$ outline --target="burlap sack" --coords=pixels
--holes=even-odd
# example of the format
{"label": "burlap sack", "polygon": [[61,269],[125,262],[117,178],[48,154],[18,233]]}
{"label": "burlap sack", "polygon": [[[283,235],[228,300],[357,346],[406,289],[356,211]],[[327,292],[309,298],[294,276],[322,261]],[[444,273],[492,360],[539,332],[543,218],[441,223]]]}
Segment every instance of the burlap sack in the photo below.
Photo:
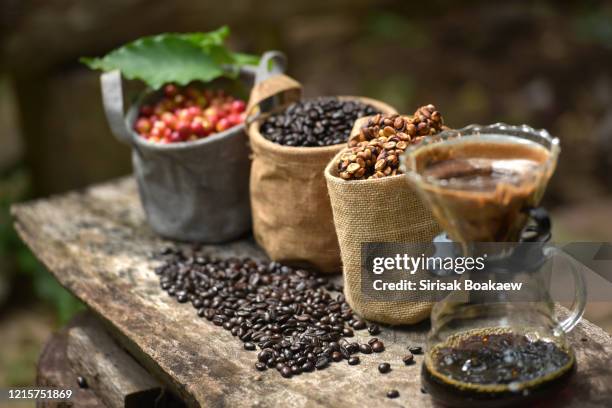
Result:
{"label": "burlap sack", "polygon": [[378,179],[345,181],[338,176],[337,163],[340,156],[344,153],[344,149],[329,162],[325,169],[325,177],[331,203],[336,231],[340,247],[343,266],[344,289],[346,300],[355,312],[366,319],[387,324],[413,324],[428,318],[434,303],[423,301],[418,291],[407,292],[406,297],[412,297],[405,301],[389,301],[373,300],[363,295],[361,285],[361,253],[362,243],[374,242],[421,243],[430,242],[440,231],[430,212],[409,185],[404,175],[398,175]]}
{"label": "burlap sack", "polygon": [[[257,242],[266,252],[271,259],[285,263],[315,268],[322,272],[329,273],[340,272],[341,268],[340,251],[334,228],[333,217],[323,173],[326,165],[345,145],[339,145],[324,147],[293,147],[285,146],[266,140],[259,131],[261,121],[255,121],[248,129],[250,142],[253,153],[250,180],[250,194],[254,235]],[[385,103],[363,97],[340,97],[347,99],[356,99],[373,106],[385,113],[395,113],[394,109]]]}

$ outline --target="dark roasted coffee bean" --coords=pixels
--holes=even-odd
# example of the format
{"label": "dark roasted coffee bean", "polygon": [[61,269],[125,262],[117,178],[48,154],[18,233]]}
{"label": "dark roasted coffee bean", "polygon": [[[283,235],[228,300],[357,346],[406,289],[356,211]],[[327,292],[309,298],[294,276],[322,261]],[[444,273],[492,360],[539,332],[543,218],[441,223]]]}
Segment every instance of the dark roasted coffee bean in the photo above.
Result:
{"label": "dark roasted coffee bean", "polygon": [[387,395],[387,397],[391,399],[398,398],[400,395],[399,391],[394,389],[393,390],[389,390],[386,395]]}
{"label": "dark roasted coffee bean", "polygon": [[375,337],[374,337],[370,339],[369,338],[368,343],[370,346],[374,344],[374,343],[379,341],[379,339]]}
{"label": "dark roasted coffee bean", "polygon": [[351,365],[357,365],[361,362],[360,361],[359,357],[355,356],[353,356],[348,359],[348,364]]}
{"label": "dark roasted coffee bean", "polygon": [[353,329],[357,330],[361,330],[366,328],[366,323],[362,320],[355,320],[352,324]]}
{"label": "dark roasted coffee bean", "polygon": [[409,365],[413,363],[414,361],[414,357],[412,353],[410,352],[409,352],[402,359],[405,365]]}
{"label": "dark roasted coffee bean", "polygon": [[374,352],[377,353],[383,352],[385,350],[384,343],[381,341],[376,341],[371,345]]}
{"label": "dark roasted coffee bean", "polygon": [[292,372],[290,367],[286,366],[284,366],[281,370],[280,372],[282,376],[286,378],[290,378],[292,376]]}
{"label": "dark roasted coffee bean", "polygon": [[255,368],[259,371],[263,371],[267,369],[267,365],[261,362],[257,362],[255,365]]}
{"label": "dark roasted coffee bean", "polygon": [[353,336],[353,328],[360,328],[366,322],[355,316],[342,295],[329,293],[326,288],[335,288],[327,279],[305,270],[291,268],[275,262],[266,262],[243,259],[214,260],[206,257],[195,249],[174,251],[163,258],[165,263],[156,270],[163,288],[178,300],[190,302],[200,316],[229,331],[243,342],[243,349],[253,351],[260,349],[257,358],[260,368],[275,368],[280,372],[290,370],[289,375],[325,368],[330,362],[349,358],[361,348],[360,344],[344,339]]}
{"label": "dark roasted coffee bean", "polygon": [[407,349],[413,354],[421,354],[422,352],[422,347],[413,345],[415,346],[411,346]]}
{"label": "dark roasted coffee bean", "polygon": [[369,326],[368,329],[369,334],[374,335],[376,335],[380,333],[380,328],[378,325],[374,324],[373,324]]}
{"label": "dark roasted coffee bean", "polygon": [[385,362],[386,363],[380,363],[378,366],[378,370],[379,372],[384,374],[390,372],[391,370],[391,368],[390,364]]}
{"label": "dark roasted coffee bean", "polygon": [[77,379],[77,383],[80,388],[84,389],[88,388],[88,384],[84,376],[78,376]]}
{"label": "dark roasted coffee bean", "polygon": [[296,102],[290,105],[282,112],[269,117],[261,124],[260,133],[267,139],[277,143],[289,146],[327,146],[346,142],[353,124],[356,119],[363,116],[368,116],[377,113],[375,108],[357,101],[343,100],[332,97],[323,97]]}
{"label": "dark roasted coffee bean", "polygon": [[372,347],[368,344],[361,344],[359,347],[360,352],[364,354],[371,354],[372,352]]}
{"label": "dark roasted coffee bean", "polygon": [[319,370],[323,369],[327,367],[329,363],[329,361],[326,357],[322,357],[317,360],[315,364],[316,369]]}

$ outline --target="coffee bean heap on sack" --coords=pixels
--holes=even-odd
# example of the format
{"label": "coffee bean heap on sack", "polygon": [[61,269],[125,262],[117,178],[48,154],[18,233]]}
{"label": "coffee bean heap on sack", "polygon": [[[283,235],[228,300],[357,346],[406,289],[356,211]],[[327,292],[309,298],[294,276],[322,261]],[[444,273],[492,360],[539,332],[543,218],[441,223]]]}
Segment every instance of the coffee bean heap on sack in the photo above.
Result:
{"label": "coffee bean heap on sack", "polygon": [[384,352],[384,343],[374,336],[366,344],[348,340],[354,335],[354,330],[367,330],[370,335],[381,333],[377,324],[368,324],[354,313],[341,294],[333,294],[328,291],[342,291],[342,287],[306,270],[291,268],[275,262],[246,259],[212,259],[196,250],[182,250],[167,248],[162,253],[164,262],[154,269],[160,280],[161,288],[180,303],[190,302],[197,311],[198,315],[225,329],[242,342],[245,350],[252,351],[259,350],[255,366],[257,370],[275,369],[284,377],[291,377],[306,372],[325,369],[333,362],[345,360],[353,366],[360,363],[357,353],[367,354]]}
{"label": "coffee bean heap on sack", "polygon": [[400,174],[399,165],[399,157],[410,144],[416,143],[427,136],[436,134],[445,129],[442,116],[436,109],[434,105],[429,104],[418,109],[411,118],[396,114],[386,115],[378,114],[368,120],[367,124],[361,129],[359,134],[349,141],[350,151],[340,157],[338,164],[339,176],[346,180],[354,180],[373,179]]}
{"label": "coffee bean heap on sack", "polygon": [[320,97],[297,102],[290,105],[282,112],[271,116],[262,123],[260,131],[265,138],[273,142],[286,146],[307,147],[327,146],[345,143],[349,136],[354,121],[360,117],[373,115],[379,112],[376,108],[355,100],[344,100],[334,97]]}

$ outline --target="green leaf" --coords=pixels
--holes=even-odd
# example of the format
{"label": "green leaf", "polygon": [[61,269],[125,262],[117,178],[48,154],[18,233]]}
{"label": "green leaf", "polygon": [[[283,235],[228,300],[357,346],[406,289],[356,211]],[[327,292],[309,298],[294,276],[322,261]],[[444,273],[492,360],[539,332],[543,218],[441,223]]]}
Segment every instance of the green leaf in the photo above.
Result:
{"label": "green leaf", "polygon": [[230,30],[226,25],[216,30],[206,33],[170,33],[141,38],[112,51],[102,58],[81,58],[81,61],[93,69],[108,71],[119,69],[125,78],[141,80],[152,88],[157,89],[167,83],[175,83],[181,85],[185,85],[192,81],[197,80],[207,82],[222,76],[235,77],[236,70],[228,70],[227,65],[237,65],[254,64],[258,63],[258,57],[245,54],[239,54],[229,51],[224,44],[225,39],[229,36]]}
{"label": "green leaf", "polygon": [[83,59],[82,61],[92,68],[107,71],[119,69],[126,78],[142,80],[153,89],[157,89],[166,83],[173,82],[181,85],[185,85],[193,80],[210,81],[224,74],[222,67],[209,55],[203,53],[200,47],[189,41],[173,35],[159,35],[138,40],[118,49],[113,51],[101,59]]}
{"label": "green leaf", "polygon": [[260,60],[259,56],[243,53],[233,53],[235,64],[240,65],[258,65]]}

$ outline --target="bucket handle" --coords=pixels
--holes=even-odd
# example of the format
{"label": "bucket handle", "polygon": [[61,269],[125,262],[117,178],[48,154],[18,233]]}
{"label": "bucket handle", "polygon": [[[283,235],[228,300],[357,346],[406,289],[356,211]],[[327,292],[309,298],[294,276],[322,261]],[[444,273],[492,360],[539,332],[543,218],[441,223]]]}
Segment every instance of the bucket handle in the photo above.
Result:
{"label": "bucket handle", "polygon": [[103,104],[107,120],[112,132],[119,141],[128,144],[132,145],[132,135],[126,124],[124,114],[124,106],[121,71],[117,70],[113,70],[102,74],[100,78]]}
{"label": "bucket handle", "polygon": [[261,58],[255,74],[255,84],[257,84],[276,75],[284,73],[287,68],[287,58],[281,51],[268,51],[263,54]]}

